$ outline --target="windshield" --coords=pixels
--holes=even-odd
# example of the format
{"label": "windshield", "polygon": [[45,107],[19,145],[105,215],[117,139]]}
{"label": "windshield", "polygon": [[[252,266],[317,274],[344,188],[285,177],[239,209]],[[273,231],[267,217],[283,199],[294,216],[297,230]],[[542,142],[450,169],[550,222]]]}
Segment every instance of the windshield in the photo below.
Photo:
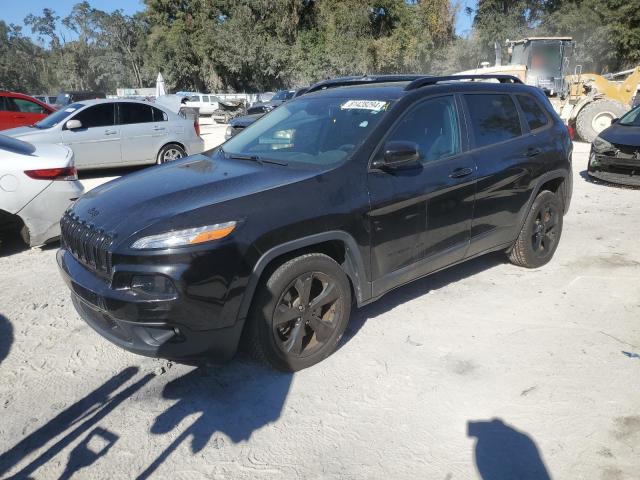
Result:
{"label": "windshield", "polygon": [[295,93],[295,91],[278,91],[273,97],[271,100],[274,101],[283,101],[292,98]]}
{"label": "windshield", "polygon": [[71,100],[71,98],[70,94],[66,93],[61,93],[56,97],[55,104],[58,105],[64,106],[69,104]]}
{"label": "windshield", "polygon": [[51,128],[66,120],[69,116],[79,109],[86,105],[79,103],[75,103],[64,107],[63,107],[35,124],[34,123],[34,127],[41,129]]}
{"label": "windshield", "polygon": [[301,98],[285,104],[262,118],[223,145],[224,152],[228,157],[239,156],[273,160],[285,163],[294,162],[322,166],[335,164],[341,161],[362,143],[384,115],[390,106],[390,102],[385,100],[364,100],[345,98]]}
{"label": "windshield", "polygon": [[630,111],[620,118],[617,124],[628,126],[633,126],[640,127],[640,106]]}
{"label": "windshield", "polygon": [[534,43],[532,46],[531,58],[530,59],[531,63],[530,67],[534,70],[546,73],[550,75],[557,76],[561,75],[562,62],[561,47],[561,43]]}

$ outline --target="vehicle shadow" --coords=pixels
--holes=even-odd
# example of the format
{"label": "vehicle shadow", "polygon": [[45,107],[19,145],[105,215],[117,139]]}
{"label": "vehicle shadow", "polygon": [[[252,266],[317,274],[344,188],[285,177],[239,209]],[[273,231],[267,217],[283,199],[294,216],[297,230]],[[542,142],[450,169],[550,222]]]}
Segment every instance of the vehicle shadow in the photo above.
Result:
{"label": "vehicle shadow", "polygon": [[[204,449],[212,439],[214,448],[222,448],[225,441],[238,442],[249,439],[253,432],[278,419],[282,412],[292,379],[292,374],[285,374],[248,362],[235,362],[226,366],[202,365],[165,384],[162,390],[162,398],[171,402],[171,406],[157,416],[152,423],[150,434],[169,439],[169,443],[142,472],[129,472],[128,477],[143,479],[151,477],[164,461],[184,442],[190,441],[190,449],[194,454]],[[109,414],[153,380],[157,382],[162,378],[153,373],[141,374],[137,367],[128,367],[55,417],[0,455],[0,478],[22,479],[32,477],[38,469],[44,468],[74,442],[79,442],[69,453],[66,466],[60,478],[67,479],[107,454],[118,441],[121,436],[98,424]],[[5,475],[28,458],[30,462],[9,477]],[[187,419],[196,416],[186,428],[181,424]],[[227,436],[215,436],[217,431]]]}
{"label": "vehicle shadow", "polygon": [[8,355],[11,349],[12,344],[14,339],[13,332],[13,328],[11,323],[5,315],[0,314],[0,365]]}
{"label": "vehicle shadow", "polygon": [[[69,462],[62,478],[69,478],[79,469],[91,464],[106,452],[117,439],[116,435],[103,429],[96,429],[94,427],[119,405],[149,382],[156,375],[149,373],[124,386],[138,374],[138,367],[127,367],[102,385],[72,405],[9,449],[0,455],[0,478],[7,478],[5,474],[36,451],[40,454],[10,478],[28,478],[86,432],[93,428],[94,429],[71,453]],[[97,453],[89,448],[88,444],[95,437],[100,437],[107,443]],[[43,447],[56,438],[55,442],[40,453]]]}
{"label": "vehicle shadow", "polygon": [[202,366],[170,382],[163,388],[162,397],[176,402],[156,418],[151,428],[151,433],[155,435],[165,435],[177,429],[179,424],[196,413],[198,417],[176,437],[136,479],[145,479],[151,477],[161,464],[184,442],[190,440],[191,453],[199,453],[213,438],[213,446],[218,449],[223,447],[225,440],[223,436],[215,436],[216,432],[224,433],[234,444],[249,439],[252,433],[262,427],[277,420],[280,416],[294,375],[276,371],[250,362],[236,361],[224,367]]}
{"label": "vehicle shadow", "polygon": [[412,282],[388,293],[376,301],[359,309],[353,309],[349,323],[338,348],[341,348],[353,338],[364,325],[368,319],[374,318],[391,310],[400,305],[456,282],[501,264],[508,263],[506,255],[501,252],[495,252],[478,257]]}
{"label": "vehicle shadow", "polygon": [[[17,232],[3,237],[0,246],[0,258],[6,257],[26,251],[31,248],[21,239],[20,235]],[[35,248],[44,251],[54,249],[59,247],[59,240],[52,240],[52,241],[44,245]]]}
{"label": "vehicle shadow", "polygon": [[494,419],[487,421],[468,421],[468,436],[477,439],[475,447],[475,461],[478,472],[483,480],[510,480],[514,479],[527,480],[550,480],[550,476],[534,440],[529,437],[526,433],[519,431],[505,423],[500,419]]}
{"label": "vehicle shadow", "polygon": [[640,190],[640,185],[633,185],[621,184],[610,182],[592,177],[588,174],[588,170],[584,170],[579,173],[582,178],[587,182],[592,184],[601,186],[606,187],[612,187],[621,189],[634,190]]}

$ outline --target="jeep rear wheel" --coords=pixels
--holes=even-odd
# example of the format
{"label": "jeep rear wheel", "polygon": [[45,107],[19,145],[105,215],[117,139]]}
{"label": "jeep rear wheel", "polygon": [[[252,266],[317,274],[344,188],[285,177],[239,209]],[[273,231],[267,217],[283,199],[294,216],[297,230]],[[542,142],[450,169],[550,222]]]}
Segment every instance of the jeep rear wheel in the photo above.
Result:
{"label": "jeep rear wheel", "polygon": [[284,371],[296,371],[314,365],[333,353],[346,327],[350,315],[351,297],[349,282],[341,267],[332,259],[326,255],[314,253],[295,258],[283,264],[270,275],[257,293],[249,319],[248,346],[254,357]]}
{"label": "jeep rear wheel", "polygon": [[537,268],[549,262],[553,256],[560,240],[563,223],[563,206],[557,195],[549,191],[543,191],[535,199],[518,237],[509,255],[509,259],[513,264],[529,268]]}

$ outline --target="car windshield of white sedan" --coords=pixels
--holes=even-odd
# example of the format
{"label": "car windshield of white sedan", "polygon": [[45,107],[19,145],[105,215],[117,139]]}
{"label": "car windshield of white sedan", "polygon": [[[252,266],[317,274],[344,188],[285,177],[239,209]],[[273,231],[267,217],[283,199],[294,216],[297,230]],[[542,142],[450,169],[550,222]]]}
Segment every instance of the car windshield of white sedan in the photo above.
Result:
{"label": "car windshield of white sedan", "polygon": [[51,128],[57,125],[62,122],[75,112],[80,109],[86,105],[79,103],[75,103],[67,106],[63,107],[35,124],[33,126],[40,129],[46,129]]}
{"label": "car windshield of white sedan", "polygon": [[269,113],[224,144],[222,148],[226,157],[253,160],[271,160],[287,164],[291,162],[323,166],[335,164],[343,160],[363,142],[389,109],[391,101],[351,98],[301,98],[286,104]]}
{"label": "car windshield of white sedan", "polygon": [[636,108],[632,110],[626,114],[617,122],[621,125],[630,126],[640,127],[640,107],[636,107]]}

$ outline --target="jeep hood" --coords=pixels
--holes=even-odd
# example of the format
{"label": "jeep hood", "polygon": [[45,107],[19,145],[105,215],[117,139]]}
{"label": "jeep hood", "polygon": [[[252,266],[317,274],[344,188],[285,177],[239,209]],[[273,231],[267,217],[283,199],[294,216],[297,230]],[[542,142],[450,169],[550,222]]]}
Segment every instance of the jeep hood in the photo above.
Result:
{"label": "jeep hood", "polygon": [[[225,214],[237,214],[229,204],[234,199],[299,181],[314,176],[317,172],[249,161],[213,158],[200,154],[160,166],[148,168],[104,184],[90,191],[79,199],[71,209],[82,220],[115,236],[117,242],[157,222],[167,221],[166,230],[174,228],[188,228],[192,217],[189,213],[197,217],[198,210],[213,206],[205,219],[198,218],[197,222],[212,223],[231,220]],[[215,208],[225,202],[226,208]]]}

